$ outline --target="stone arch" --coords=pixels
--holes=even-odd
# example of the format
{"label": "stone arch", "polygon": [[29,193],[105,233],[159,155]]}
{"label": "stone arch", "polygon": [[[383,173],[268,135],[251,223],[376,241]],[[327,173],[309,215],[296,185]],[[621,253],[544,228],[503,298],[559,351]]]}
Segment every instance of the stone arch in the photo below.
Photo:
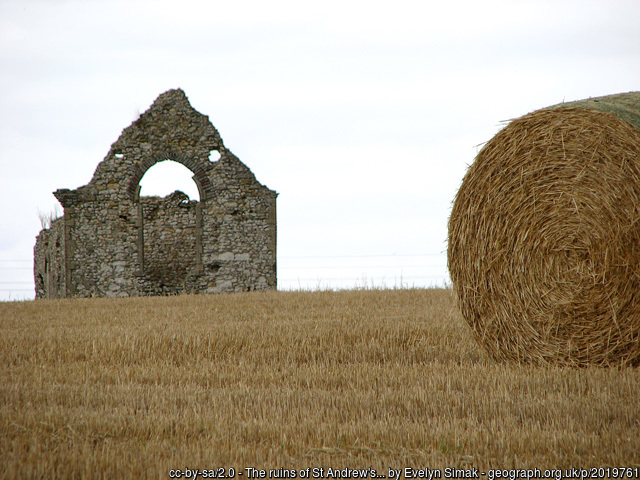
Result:
{"label": "stone arch", "polygon": [[140,188],[139,197],[152,196],[164,197],[176,191],[180,191],[184,193],[189,197],[189,201],[200,201],[199,192],[197,185],[193,179],[193,172],[177,162],[168,159],[157,163],[147,171],[138,184]]}
{"label": "stone arch", "polygon": [[[205,202],[213,198],[213,190],[208,173],[213,165],[207,160],[194,160],[190,157],[172,152],[159,151],[155,154],[142,159],[135,163],[127,190],[130,198],[136,205],[138,237],[137,242],[137,250],[139,269],[139,274],[153,277],[155,272],[154,284],[158,282],[161,278],[164,283],[174,274],[179,273],[180,267],[191,265],[193,269],[190,274],[201,274],[203,269],[202,262],[202,254],[203,216],[202,209]],[[192,178],[197,187],[200,198],[195,208],[193,222],[194,233],[188,237],[193,241],[192,248],[182,249],[183,259],[176,265],[172,265],[170,261],[163,257],[165,249],[155,241],[149,241],[147,227],[150,220],[146,219],[144,202],[140,195],[140,181],[147,171],[157,164],[167,160],[171,160],[184,166],[193,174]],[[154,208],[167,208],[173,201],[174,193],[159,202]],[[150,248],[155,252],[154,258],[161,261],[154,262],[150,254]],[[187,261],[188,253],[192,254],[192,261]],[[166,224],[165,233],[171,228]],[[181,276],[189,274],[185,269]],[[164,268],[163,272],[157,273]],[[174,279],[174,283],[179,280]]]}
{"label": "stone arch", "polygon": [[[54,194],[64,208],[64,218],[39,234],[34,251],[34,272],[39,298],[150,295],[185,293],[215,293],[276,288],[276,192],[259,183],[248,167],[226,149],[218,132],[206,116],[193,109],[183,91],[179,89],[162,93],[147,111],[125,128],[98,165],[89,184],[73,189],[58,189]],[[166,160],[176,162],[188,169],[199,193],[199,201],[184,201],[185,195],[175,192],[167,196],[140,196],[140,182],[145,173],[156,164]],[[158,248],[145,253],[145,244]],[[161,250],[166,245],[180,247]]]}
{"label": "stone arch", "polygon": [[200,202],[204,203],[214,198],[214,189],[208,174],[212,167],[211,162],[207,159],[195,159],[179,154],[172,152],[164,152],[160,151],[137,162],[132,166],[132,174],[127,186],[127,193],[130,199],[135,202],[139,200],[139,185],[142,178],[149,169],[158,163],[167,160],[171,160],[181,164],[194,173],[192,178],[197,186],[200,198]]}

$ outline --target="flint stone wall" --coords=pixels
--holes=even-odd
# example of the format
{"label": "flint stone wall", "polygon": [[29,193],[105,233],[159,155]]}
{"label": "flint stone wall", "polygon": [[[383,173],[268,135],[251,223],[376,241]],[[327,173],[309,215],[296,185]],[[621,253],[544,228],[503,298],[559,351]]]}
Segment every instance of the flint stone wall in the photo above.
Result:
{"label": "flint stone wall", "polygon": [[[225,147],[219,134],[208,118],[192,108],[184,92],[178,89],[165,92],[130,126],[126,128],[97,168],[90,183],[75,190],[60,189],[53,193],[64,207],[64,215],[38,234],[34,251],[34,273],[37,298],[54,298],[103,296],[116,297],[189,293],[216,293],[276,289],[276,192],[260,184],[250,170]],[[176,192],[164,198],[140,196],[140,180],[149,168],[164,160],[175,160],[191,170],[200,195],[200,202],[192,201],[182,192]],[[209,160],[212,151],[220,152],[219,161]]]}

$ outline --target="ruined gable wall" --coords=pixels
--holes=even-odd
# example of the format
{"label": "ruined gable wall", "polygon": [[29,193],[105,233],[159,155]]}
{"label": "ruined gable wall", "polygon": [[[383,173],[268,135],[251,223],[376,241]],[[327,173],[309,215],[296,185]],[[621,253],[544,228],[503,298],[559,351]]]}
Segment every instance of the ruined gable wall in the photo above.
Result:
{"label": "ruined gable wall", "polygon": [[[54,193],[63,205],[65,223],[64,276],[68,279],[63,296],[123,296],[184,293],[216,293],[276,288],[275,192],[259,184],[249,169],[225,148],[217,131],[205,116],[194,110],[181,90],[173,90],[161,95],[147,112],[126,129],[97,168],[90,183],[73,191],[59,190]],[[164,199],[139,197],[139,182],[146,171],[156,163],[167,159],[178,161],[191,170],[200,193],[201,202],[187,202],[173,195]],[[213,162],[208,160],[212,150],[220,151],[220,160]],[[46,233],[40,233],[35,250],[41,250]],[[37,298],[45,298],[45,292],[37,290]]]}

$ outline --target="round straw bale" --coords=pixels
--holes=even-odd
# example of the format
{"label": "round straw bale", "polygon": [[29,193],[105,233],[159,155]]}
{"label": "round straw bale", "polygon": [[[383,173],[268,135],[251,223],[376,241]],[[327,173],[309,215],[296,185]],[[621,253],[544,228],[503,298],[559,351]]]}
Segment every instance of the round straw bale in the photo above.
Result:
{"label": "round straw bale", "polygon": [[449,221],[448,267],[463,316],[479,342],[494,359],[536,364],[624,366],[640,364],[640,93],[630,93],[556,106],[536,111],[511,122],[483,147],[468,170],[456,196]]}

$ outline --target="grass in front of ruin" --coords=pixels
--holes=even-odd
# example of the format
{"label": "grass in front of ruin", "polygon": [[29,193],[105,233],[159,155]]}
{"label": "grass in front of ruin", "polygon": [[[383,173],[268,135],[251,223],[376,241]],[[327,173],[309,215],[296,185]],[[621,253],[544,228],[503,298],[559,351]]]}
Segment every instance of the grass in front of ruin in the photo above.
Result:
{"label": "grass in front of ruin", "polygon": [[247,468],[371,468],[386,476],[389,468],[560,468],[602,466],[640,466],[640,370],[542,368],[494,363],[478,348],[457,309],[450,289],[349,290],[345,291],[281,292],[118,299],[83,299],[0,303],[0,478],[67,478],[71,477],[168,478],[170,469],[233,467],[237,473]]}

